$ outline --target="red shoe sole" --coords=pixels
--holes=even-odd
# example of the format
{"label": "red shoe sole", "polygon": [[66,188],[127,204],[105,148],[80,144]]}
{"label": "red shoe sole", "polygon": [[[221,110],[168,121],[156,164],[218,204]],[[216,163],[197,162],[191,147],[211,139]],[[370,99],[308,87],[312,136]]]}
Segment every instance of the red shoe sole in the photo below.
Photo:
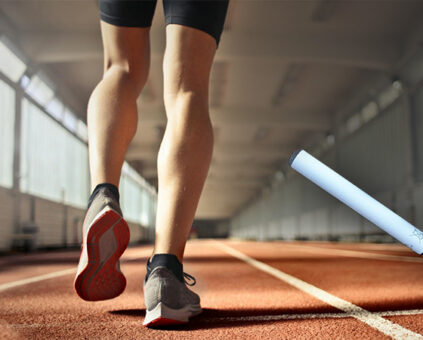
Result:
{"label": "red shoe sole", "polygon": [[161,318],[161,317],[151,321],[150,323],[143,325],[146,327],[154,328],[155,327],[163,327],[170,326],[183,325],[188,323],[189,322],[184,322],[182,321],[164,318]]}
{"label": "red shoe sole", "polygon": [[[86,249],[88,259],[87,263],[83,270],[75,277],[74,288],[77,294],[83,299],[89,301],[94,301],[110,299],[120,295],[124,290],[126,286],[126,280],[123,274],[116,269],[116,264],[126,248],[129,242],[129,229],[125,220],[113,210],[108,210],[96,220],[89,230],[81,254],[81,258]],[[116,243],[116,248],[112,254],[107,254],[107,260],[102,263],[100,258],[109,250],[103,243],[103,247],[100,246],[102,236],[107,232],[112,232]]]}

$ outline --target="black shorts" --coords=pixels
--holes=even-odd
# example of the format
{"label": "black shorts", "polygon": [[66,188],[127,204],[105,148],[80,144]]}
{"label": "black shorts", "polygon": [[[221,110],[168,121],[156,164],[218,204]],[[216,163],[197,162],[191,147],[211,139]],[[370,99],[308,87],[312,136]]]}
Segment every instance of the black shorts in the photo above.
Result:
{"label": "black shorts", "polygon": [[[164,13],[165,17],[165,24],[179,24],[199,29],[209,34],[215,38],[218,46],[223,28],[228,6],[229,0],[163,0]],[[157,0],[99,0],[100,16],[101,20],[113,25],[131,27],[149,27],[151,26]]]}

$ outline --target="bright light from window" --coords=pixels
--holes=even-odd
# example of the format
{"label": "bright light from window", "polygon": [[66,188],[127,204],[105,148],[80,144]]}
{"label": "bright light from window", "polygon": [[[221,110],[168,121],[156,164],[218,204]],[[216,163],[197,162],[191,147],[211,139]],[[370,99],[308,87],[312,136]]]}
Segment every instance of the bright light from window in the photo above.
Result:
{"label": "bright light from window", "polygon": [[402,85],[401,81],[397,80],[396,80],[392,83],[392,87],[397,90],[399,91],[402,90],[403,85]]}
{"label": "bright light from window", "polygon": [[386,89],[379,95],[378,100],[379,105],[382,110],[389,106],[392,103],[398,98],[401,92],[402,86],[400,86],[394,82],[395,83],[391,85]]}
{"label": "bright light from window", "polygon": [[284,173],[280,170],[279,170],[275,173],[274,177],[277,182],[280,182],[284,180],[285,178],[285,177]]}
{"label": "bright light from window", "polygon": [[66,107],[64,114],[63,121],[63,125],[69,129],[70,131],[75,132],[77,131],[78,121],[78,120],[74,114],[68,109]]}
{"label": "bright light from window", "polygon": [[17,83],[25,71],[26,67],[25,63],[10,50],[3,41],[0,41],[0,71],[13,81]]}
{"label": "bright light from window", "polygon": [[135,182],[142,186],[145,186],[146,184],[145,180],[140,176],[138,172],[131,167],[127,162],[124,162],[122,169],[122,172],[130,178]]}
{"label": "bright light from window", "polygon": [[378,113],[379,111],[376,102],[372,101],[362,108],[364,109],[361,110],[361,114],[364,122],[367,122],[374,118]]}
{"label": "bright light from window", "polygon": [[26,89],[30,82],[30,78],[24,74],[21,78],[20,81],[20,85],[22,89]]}
{"label": "bright light from window", "polygon": [[325,140],[328,146],[331,146],[335,144],[335,137],[332,133],[328,133],[326,136]]}
{"label": "bright light from window", "polygon": [[62,121],[64,113],[64,106],[62,102],[56,97],[49,102],[46,108],[47,112],[56,119],[60,121]]}
{"label": "bright light from window", "polygon": [[88,132],[86,124],[80,120],[78,120],[77,130],[77,134],[82,140],[87,141],[88,139]]}
{"label": "bright light from window", "polygon": [[351,117],[348,120],[346,126],[348,133],[352,133],[360,128],[362,123],[361,116],[358,112],[357,114],[355,114]]}
{"label": "bright light from window", "polygon": [[156,193],[154,187],[147,182],[140,174],[125,161],[122,168],[122,174],[128,176],[132,180],[138,184],[145,189],[146,189],[150,192],[148,193],[155,195]]}
{"label": "bright light from window", "polygon": [[32,97],[39,103],[44,106],[47,105],[52,98],[54,94],[54,91],[41,79],[39,75],[34,75],[31,79],[31,80],[28,86],[25,90],[25,92],[29,94]]}

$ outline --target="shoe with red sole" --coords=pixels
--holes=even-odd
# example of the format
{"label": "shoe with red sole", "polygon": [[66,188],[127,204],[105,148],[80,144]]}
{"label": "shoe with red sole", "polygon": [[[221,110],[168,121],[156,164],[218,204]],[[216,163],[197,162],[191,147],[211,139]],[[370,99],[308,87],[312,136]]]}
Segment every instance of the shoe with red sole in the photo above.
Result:
{"label": "shoe with red sole", "polygon": [[144,284],[144,294],[146,309],[146,316],[143,324],[144,326],[153,328],[179,325],[188,323],[190,318],[199,314],[202,312],[199,296],[188,288],[187,285],[193,286],[196,283],[194,278],[189,274],[183,273],[184,278],[188,278],[192,280],[192,285],[185,281],[181,282],[170,269],[160,266],[152,270]]}
{"label": "shoe with red sole", "polygon": [[87,212],[83,226],[83,238],[81,254],[77,272],[74,283],[74,288],[76,292],[83,300],[90,301],[106,300],[116,297],[122,293],[126,286],[126,278],[120,270],[119,259],[129,243],[129,227],[124,219],[118,202],[107,188],[101,188],[95,197]]}

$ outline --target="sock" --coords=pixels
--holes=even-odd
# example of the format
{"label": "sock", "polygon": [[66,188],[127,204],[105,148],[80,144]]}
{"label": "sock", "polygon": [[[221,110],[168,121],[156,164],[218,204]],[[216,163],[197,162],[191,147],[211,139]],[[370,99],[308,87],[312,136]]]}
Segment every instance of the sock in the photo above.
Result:
{"label": "sock", "polygon": [[108,183],[102,183],[97,185],[91,194],[89,198],[88,203],[87,209],[89,209],[95,197],[101,188],[108,188],[111,192],[113,196],[117,201],[119,204],[119,200],[120,198],[118,189],[114,184]]}
{"label": "sock", "polygon": [[164,267],[171,271],[176,277],[179,281],[184,282],[183,275],[183,266],[175,255],[171,254],[155,254],[147,263],[147,273],[145,279],[146,282],[150,274],[156,267]]}

